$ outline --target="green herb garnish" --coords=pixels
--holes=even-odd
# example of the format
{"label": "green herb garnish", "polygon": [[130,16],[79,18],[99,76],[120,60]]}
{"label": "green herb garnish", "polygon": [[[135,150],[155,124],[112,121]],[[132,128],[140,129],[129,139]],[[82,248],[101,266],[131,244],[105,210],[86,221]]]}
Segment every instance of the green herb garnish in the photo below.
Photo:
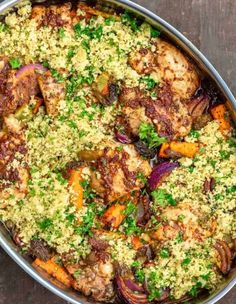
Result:
{"label": "green herb garnish", "polygon": [[167,193],[166,190],[162,189],[155,189],[151,194],[154,200],[154,203],[162,207],[164,207],[168,205],[175,206],[176,206],[177,203],[176,202],[172,195],[172,194]]}
{"label": "green herb garnish", "polygon": [[20,63],[19,59],[15,58],[11,58],[9,61],[10,64],[12,69],[17,69],[21,67],[21,63]]}
{"label": "green herb garnish", "polygon": [[163,248],[160,252],[160,257],[163,258],[169,258],[170,257],[170,253],[169,253],[168,249]]}
{"label": "green herb garnish", "polygon": [[144,76],[141,78],[141,82],[143,82],[145,84],[146,90],[150,90],[149,91],[155,88],[158,83],[152,78],[151,77],[150,75],[146,75],[148,76]]}
{"label": "green herb garnish", "polygon": [[167,141],[166,140],[164,137],[159,137],[153,125],[146,123],[142,123],[139,128],[139,136],[142,141],[151,149],[151,148],[155,148],[159,146],[163,143]]}

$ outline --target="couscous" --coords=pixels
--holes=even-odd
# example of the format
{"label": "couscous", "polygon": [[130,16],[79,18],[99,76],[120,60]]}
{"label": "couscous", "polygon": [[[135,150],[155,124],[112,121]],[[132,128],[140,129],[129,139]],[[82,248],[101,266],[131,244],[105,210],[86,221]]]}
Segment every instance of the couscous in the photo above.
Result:
{"label": "couscous", "polygon": [[159,30],[137,19],[128,11],[119,14],[94,8],[81,3],[76,6],[67,3],[56,6],[32,5],[24,1],[15,11],[9,12],[0,26],[0,112],[1,118],[0,147],[0,218],[23,253],[32,257],[34,267],[43,269],[63,284],[91,297],[97,302],[144,303],[162,302],[177,303],[192,301],[202,293],[213,292],[230,271],[236,252],[236,143],[235,130],[224,100],[202,75],[188,57],[163,37]]}

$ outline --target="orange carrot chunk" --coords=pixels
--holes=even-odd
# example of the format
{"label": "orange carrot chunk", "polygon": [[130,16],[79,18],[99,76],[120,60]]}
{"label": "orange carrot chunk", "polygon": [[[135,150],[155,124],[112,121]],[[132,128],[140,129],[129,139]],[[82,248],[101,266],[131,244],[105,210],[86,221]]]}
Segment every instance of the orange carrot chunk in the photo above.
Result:
{"label": "orange carrot chunk", "polygon": [[69,186],[70,185],[71,185],[74,192],[74,199],[76,207],[79,209],[83,206],[83,188],[81,185],[81,181],[83,180],[82,175],[82,168],[77,168],[79,169],[74,169],[70,170]]}
{"label": "orange carrot chunk", "polygon": [[137,236],[132,236],[132,244],[134,249],[136,250],[140,249],[143,245],[139,237]]}
{"label": "orange carrot chunk", "polygon": [[161,146],[159,153],[159,156],[163,158],[169,158],[168,153],[167,155],[166,151],[171,148],[170,147],[169,143],[163,143]]}
{"label": "orange carrot chunk", "polygon": [[127,206],[119,204],[115,204],[113,205],[107,209],[102,218],[102,222],[112,227],[113,228],[118,228],[122,222],[125,218],[124,209],[125,211],[126,207]]}
{"label": "orange carrot chunk", "polygon": [[37,257],[33,263],[33,266],[42,268],[44,270],[53,277],[57,279],[60,282],[68,287],[70,287],[72,283],[72,280],[68,273],[66,272],[64,268],[56,263],[53,258],[47,261],[46,262],[41,260],[38,258]]}
{"label": "orange carrot chunk", "polygon": [[210,111],[214,119],[218,121],[220,125],[220,130],[224,136],[227,132],[231,130],[230,120],[229,113],[227,110],[226,106],[224,104],[220,104],[211,109]]}
{"label": "orange carrot chunk", "polygon": [[34,113],[32,114],[37,114],[41,105],[43,104],[43,99],[38,97],[35,97],[36,102],[34,107],[32,111]]}
{"label": "orange carrot chunk", "polygon": [[163,143],[160,150],[159,155],[160,157],[167,158],[171,157],[171,155],[177,155],[186,157],[193,158],[199,150],[199,147],[200,149],[199,143],[181,142],[171,141],[173,142],[167,143]]}

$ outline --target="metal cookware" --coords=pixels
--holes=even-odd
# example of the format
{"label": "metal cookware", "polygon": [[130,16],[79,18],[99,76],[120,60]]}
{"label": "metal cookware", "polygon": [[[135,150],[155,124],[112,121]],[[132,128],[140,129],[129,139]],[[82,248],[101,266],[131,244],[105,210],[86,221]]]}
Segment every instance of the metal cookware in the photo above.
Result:
{"label": "metal cookware", "polygon": [[[193,59],[203,72],[213,80],[227,101],[227,104],[236,118],[236,100],[228,87],[217,71],[201,52],[183,35],[176,29],[168,23],[150,11],[128,0],[87,0],[86,2],[93,4],[99,2],[99,4],[105,7],[109,7],[120,10],[121,9],[127,9],[133,12],[140,18],[144,19],[151,24],[161,29],[162,33],[170,39],[173,43],[181,48]],[[0,226],[0,244],[13,260],[32,277],[55,294],[67,301],[74,304],[90,304],[95,303],[94,301],[86,298],[75,291],[66,289],[62,286],[61,286],[45,273],[40,273],[33,268],[29,260],[21,255],[18,249],[11,239],[4,226]],[[229,275],[216,292],[208,297],[197,299],[195,303],[208,304],[216,303],[219,300],[236,284],[236,268],[234,268]],[[13,8],[19,4],[23,0],[6,0],[2,2],[0,0],[0,15],[4,15],[8,9]],[[32,3],[54,3],[59,1],[36,0]]]}

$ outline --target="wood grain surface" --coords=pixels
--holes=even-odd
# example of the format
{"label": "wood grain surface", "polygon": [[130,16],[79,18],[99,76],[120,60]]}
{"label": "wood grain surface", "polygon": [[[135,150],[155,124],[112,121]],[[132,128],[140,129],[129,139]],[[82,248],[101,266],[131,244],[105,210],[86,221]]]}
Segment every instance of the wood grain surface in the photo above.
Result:
{"label": "wood grain surface", "polygon": [[[236,93],[236,0],[137,0],[136,2],[148,8],[159,15],[178,29],[188,37],[207,57],[214,65],[232,90],[235,95]],[[0,249],[0,304],[65,304],[66,302],[55,296],[32,279],[26,274]],[[219,302],[221,304],[236,304],[236,286],[232,291]]]}

